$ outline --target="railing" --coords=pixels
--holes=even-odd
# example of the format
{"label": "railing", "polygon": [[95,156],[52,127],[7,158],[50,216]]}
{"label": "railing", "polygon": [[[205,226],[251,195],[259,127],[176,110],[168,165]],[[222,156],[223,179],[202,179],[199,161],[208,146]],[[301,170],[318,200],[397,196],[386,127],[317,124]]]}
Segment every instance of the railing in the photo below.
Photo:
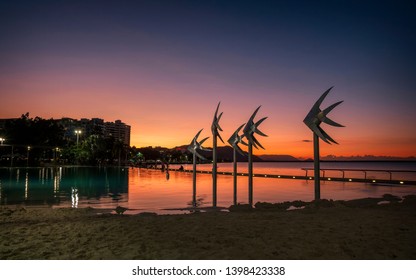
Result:
{"label": "railing", "polygon": [[[416,173],[416,170],[382,170],[360,169],[331,169],[327,168],[325,169],[321,169],[322,177],[320,177],[320,180],[329,181],[358,182],[364,183],[379,184],[406,185],[416,185],[416,180],[403,180],[393,179],[393,173]],[[312,168],[300,168],[305,171],[305,176],[300,175],[268,174],[253,174],[253,177],[273,178],[288,179],[314,180],[314,176],[308,176],[308,171],[315,170]],[[390,174],[389,179],[372,178],[368,178],[367,174],[370,172],[384,172]],[[364,172],[364,178],[346,177],[344,173],[348,171],[353,172]],[[325,177],[325,171],[338,171],[342,173],[342,177]],[[208,174],[212,174],[212,171],[208,170],[197,170],[196,173]],[[217,175],[233,175],[233,172],[227,172],[217,171]],[[194,171],[189,170],[171,169],[170,167],[169,171],[180,171],[189,173]],[[236,176],[248,176],[248,173],[242,172],[238,172]]]}
{"label": "railing", "polygon": [[[325,177],[325,171],[338,171],[342,172],[342,178],[345,178],[345,173],[346,171],[357,172],[363,172],[364,174],[364,179],[367,179],[367,173],[370,172],[382,172],[389,173],[389,180],[392,180],[392,174],[395,173],[416,173],[416,171],[412,170],[389,170],[369,169],[338,169],[330,168],[322,169],[321,167],[322,177]],[[312,168],[302,168],[302,170],[306,171],[306,175],[304,176],[308,176],[308,171],[311,170],[315,170]]]}

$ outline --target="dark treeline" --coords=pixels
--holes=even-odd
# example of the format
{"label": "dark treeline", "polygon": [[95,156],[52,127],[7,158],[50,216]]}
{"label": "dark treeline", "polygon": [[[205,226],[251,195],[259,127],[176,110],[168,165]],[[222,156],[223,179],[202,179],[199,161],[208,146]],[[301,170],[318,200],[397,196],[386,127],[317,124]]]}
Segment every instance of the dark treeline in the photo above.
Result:
{"label": "dark treeline", "polygon": [[39,117],[31,118],[27,112],[19,118],[7,120],[3,125],[0,135],[1,138],[5,139],[0,147],[0,164],[4,166],[21,166],[26,165],[33,166],[45,164],[69,164],[92,165],[139,165],[149,161],[178,162],[186,162],[191,158],[190,153],[183,149],[170,149],[159,147],[154,148],[150,147],[142,148],[131,147],[126,145],[119,139],[111,137],[105,137],[98,131],[93,132],[89,135],[83,135],[77,139],[76,131],[68,131],[57,121],[53,119],[44,119]]}
{"label": "dark treeline", "polygon": [[63,127],[58,125],[58,123],[53,120],[48,120],[37,117],[33,119],[29,117],[29,113],[25,113],[19,118],[6,121],[4,135],[8,142],[15,145],[36,146],[53,146],[57,147],[65,145]]}

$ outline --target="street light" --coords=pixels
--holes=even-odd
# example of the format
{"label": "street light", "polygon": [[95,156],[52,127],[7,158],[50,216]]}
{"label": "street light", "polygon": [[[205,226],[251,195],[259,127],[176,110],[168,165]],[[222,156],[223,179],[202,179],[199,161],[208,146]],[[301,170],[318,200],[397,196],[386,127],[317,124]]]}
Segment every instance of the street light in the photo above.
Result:
{"label": "street light", "polygon": [[59,151],[59,147],[56,147],[54,150],[54,162],[56,162],[58,155],[57,154]]}
{"label": "street light", "polygon": [[1,146],[3,146],[3,142],[5,141],[5,138],[0,137]]}
{"label": "street light", "polygon": [[31,148],[29,145],[27,148],[27,165],[28,167],[29,159],[29,153],[31,149]]}
{"label": "street light", "polygon": [[75,133],[77,137],[77,145],[78,147],[79,139],[79,135],[83,132],[80,130],[75,130]]}

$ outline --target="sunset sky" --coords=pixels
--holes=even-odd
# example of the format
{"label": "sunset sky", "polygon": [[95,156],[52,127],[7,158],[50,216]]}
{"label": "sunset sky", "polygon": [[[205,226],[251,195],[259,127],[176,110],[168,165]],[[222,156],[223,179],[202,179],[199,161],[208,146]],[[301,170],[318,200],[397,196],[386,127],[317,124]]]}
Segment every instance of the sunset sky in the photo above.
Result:
{"label": "sunset sky", "polygon": [[313,104],[326,89],[335,86],[324,102],[322,109],[340,100],[345,101],[330,113],[331,119],[346,126],[342,128],[322,126],[340,145],[321,144],[321,155],[355,155],[416,156],[416,22],[414,1],[284,1],[111,1],[0,1],[0,118],[20,117],[24,113],[45,118],[102,118],[108,121],[120,120],[132,126],[131,145],[172,147],[189,143],[199,129],[204,128],[202,136],[211,136],[210,127],[217,103],[221,101],[223,139],[228,139],[235,129],[246,121],[258,106],[262,105],[257,118],[269,117],[259,128],[270,137],[258,137],[266,150],[254,151],[258,154],[289,154],[300,157],[312,157],[311,131],[302,122]]}

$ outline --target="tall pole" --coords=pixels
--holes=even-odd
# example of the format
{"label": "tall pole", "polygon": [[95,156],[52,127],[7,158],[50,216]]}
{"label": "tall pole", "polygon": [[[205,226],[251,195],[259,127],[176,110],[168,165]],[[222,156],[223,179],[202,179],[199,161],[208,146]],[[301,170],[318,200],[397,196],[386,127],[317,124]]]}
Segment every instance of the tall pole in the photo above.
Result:
{"label": "tall pole", "polygon": [[121,164],[121,150],[119,146],[118,155],[118,165],[120,168]]}
{"label": "tall pole", "polygon": [[253,206],[253,164],[252,162],[253,144],[255,148],[259,147],[264,149],[264,148],[255,137],[254,134],[258,134],[262,136],[268,136],[260,131],[258,127],[267,117],[261,119],[254,123],[254,119],[257,113],[261,106],[259,106],[253,113],[243,129],[244,135],[248,141],[247,147],[248,145],[248,194],[249,202],[248,202],[251,207]]}
{"label": "tall pole", "polygon": [[194,152],[193,157],[193,199],[192,201],[193,207],[196,207],[196,155]]}
{"label": "tall pole", "polygon": [[217,135],[214,134],[213,137],[213,167],[212,171],[213,181],[213,207],[216,207],[217,205]]}
{"label": "tall pole", "polygon": [[79,138],[79,133],[80,135],[82,131],[80,130],[75,130],[75,133],[77,137],[77,146],[78,148]]}
{"label": "tall pole", "polygon": [[211,128],[212,133],[213,137],[213,150],[212,148],[213,156],[213,165],[212,169],[213,187],[213,199],[212,204],[214,208],[217,207],[217,137],[219,137],[222,142],[224,142],[221,137],[219,133],[222,129],[219,124],[220,119],[221,119],[222,114],[221,112],[218,116],[219,105],[220,107],[220,102],[219,102],[216,109],[212,123]]}
{"label": "tall pole", "polygon": [[11,162],[10,167],[13,167],[13,163],[14,151],[14,147],[15,146],[11,145]]}
{"label": "tall pole", "polygon": [[315,196],[315,200],[319,200],[320,198],[320,161],[319,142],[319,138],[317,134],[315,133],[313,133],[314,153],[314,174]]}
{"label": "tall pole", "polygon": [[28,167],[29,159],[29,153],[31,148],[29,145],[27,148],[27,165]]}
{"label": "tall pole", "polygon": [[253,173],[252,154],[252,144],[249,140],[248,147],[248,186],[249,184],[248,188],[249,194],[248,193],[249,199],[249,205],[252,206],[253,204]]}
{"label": "tall pole", "polygon": [[236,149],[233,149],[233,201],[234,205],[237,205],[237,160]]}

